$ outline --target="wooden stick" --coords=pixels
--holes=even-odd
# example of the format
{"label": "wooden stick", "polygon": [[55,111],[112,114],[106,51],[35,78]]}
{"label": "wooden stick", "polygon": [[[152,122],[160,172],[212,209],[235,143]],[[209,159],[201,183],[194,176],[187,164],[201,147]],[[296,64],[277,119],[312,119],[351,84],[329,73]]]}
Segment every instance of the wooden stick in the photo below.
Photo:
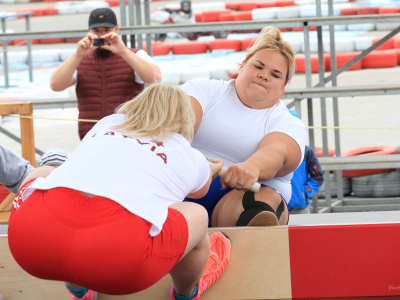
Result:
{"label": "wooden stick", "polygon": [[[253,192],[258,193],[258,190],[259,192],[261,186],[260,183],[256,182],[250,187],[250,189],[249,190]],[[228,169],[223,167],[220,171],[219,170],[218,176],[222,178],[223,177],[227,170]]]}

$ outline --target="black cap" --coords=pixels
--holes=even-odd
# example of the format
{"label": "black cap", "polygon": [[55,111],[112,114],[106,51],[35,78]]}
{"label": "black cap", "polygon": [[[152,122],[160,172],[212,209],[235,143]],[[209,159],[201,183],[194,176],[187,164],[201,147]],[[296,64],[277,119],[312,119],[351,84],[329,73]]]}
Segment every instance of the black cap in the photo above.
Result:
{"label": "black cap", "polygon": [[117,19],[115,13],[109,8],[99,8],[94,10],[90,13],[89,20],[89,29],[93,29],[99,27],[104,27],[113,28],[117,26]]}

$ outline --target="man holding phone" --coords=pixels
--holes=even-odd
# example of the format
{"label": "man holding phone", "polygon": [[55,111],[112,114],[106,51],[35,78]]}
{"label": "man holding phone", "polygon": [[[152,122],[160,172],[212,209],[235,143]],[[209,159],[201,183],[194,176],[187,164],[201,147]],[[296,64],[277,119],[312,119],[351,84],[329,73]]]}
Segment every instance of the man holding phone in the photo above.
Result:
{"label": "man holding phone", "polygon": [[[161,81],[161,72],[152,59],[145,51],[127,48],[118,33],[120,27],[115,14],[110,8],[99,8],[91,11],[88,22],[89,31],[85,37],[77,43],[77,48],[74,54],[62,63],[51,76],[50,88],[55,91],[62,91],[76,83],[76,92],[78,103],[79,119],[99,120],[108,115],[113,114],[119,105],[133,98],[143,90],[145,82],[149,84]],[[78,122],[80,140],[94,126],[95,122]]]}

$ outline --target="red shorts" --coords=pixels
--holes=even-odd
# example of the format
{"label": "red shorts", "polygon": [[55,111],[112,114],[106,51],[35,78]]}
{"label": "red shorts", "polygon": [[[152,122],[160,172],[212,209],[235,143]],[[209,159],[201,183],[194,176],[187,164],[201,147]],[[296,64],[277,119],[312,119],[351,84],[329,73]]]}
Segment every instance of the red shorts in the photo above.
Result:
{"label": "red shorts", "polygon": [[57,188],[49,190],[35,190],[17,209],[13,208],[9,223],[8,236],[10,250],[15,259],[22,268],[32,275],[44,279],[65,281],[75,283],[102,293],[117,295],[134,293],[143,290],[155,283],[168,273],[179,262],[185,251],[188,239],[188,230],[186,221],[181,213],[173,209],[168,209],[168,217],[163,226],[161,233],[154,237],[149,235],[150,223],[133,214],[117,203],[104,197],[89,197],[77,191],[65,188]]}

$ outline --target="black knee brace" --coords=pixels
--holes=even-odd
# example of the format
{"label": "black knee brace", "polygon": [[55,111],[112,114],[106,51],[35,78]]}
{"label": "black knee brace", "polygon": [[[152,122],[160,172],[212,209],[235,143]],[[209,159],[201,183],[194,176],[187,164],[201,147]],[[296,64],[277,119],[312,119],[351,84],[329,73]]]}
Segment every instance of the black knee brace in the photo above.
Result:
{"label": "black knee brace", "polygon": [[285,207],[284,201],[282,198],[281,202],[276,211],[272,207],[266,203],[260,201],[256,201],[254,197],[254,192],[250,191],[246,191],[244,195],[242,200],[242,204],[244,208],[244,212],[242,212],[237,221],[236,226],[247,226],[252,219],[259,213],[263,211],[269,211],[275,214],[279,220],[283,212]]}

